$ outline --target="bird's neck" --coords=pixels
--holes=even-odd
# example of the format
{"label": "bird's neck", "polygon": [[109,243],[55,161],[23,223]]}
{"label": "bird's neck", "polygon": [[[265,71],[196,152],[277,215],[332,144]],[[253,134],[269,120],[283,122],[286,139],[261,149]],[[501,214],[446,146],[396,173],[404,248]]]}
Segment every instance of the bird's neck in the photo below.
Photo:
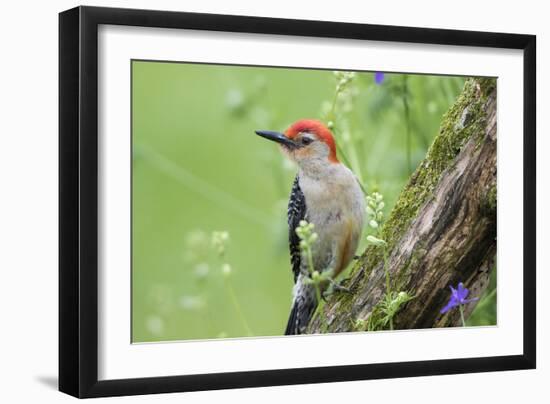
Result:
{"label": "bird's neck", "polygon": [[309,159],[306,161],[301,161],[299,164],[299,175],[302,177],[307,177],[311,179],[316,180],[329,176],[336,171],[343,167],[339,162],[331,162],[324,158],[317,159]]}

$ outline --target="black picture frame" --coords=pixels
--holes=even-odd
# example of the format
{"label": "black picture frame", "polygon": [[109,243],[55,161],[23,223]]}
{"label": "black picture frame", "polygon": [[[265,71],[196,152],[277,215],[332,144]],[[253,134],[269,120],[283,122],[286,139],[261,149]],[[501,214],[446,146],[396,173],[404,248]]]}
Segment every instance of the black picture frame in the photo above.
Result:
{"label": "black picture frame", "polygon": [[[528,35],[403,27],[332,22],[126,9],[78,7],[60,13],[59,18],[59,351],[59,390],[77,397],[96,397],[314,383],[524,369],[533,369],[536,365],[536,205],[536,152],[536,36]],[[98,103],[98,28],[100,24],[201,30],[398,42],[516,49],[523,50],[524,70],[523,116],[524,168],[523,247],[523,355],[489,357],[288,369],[98,381]]]}

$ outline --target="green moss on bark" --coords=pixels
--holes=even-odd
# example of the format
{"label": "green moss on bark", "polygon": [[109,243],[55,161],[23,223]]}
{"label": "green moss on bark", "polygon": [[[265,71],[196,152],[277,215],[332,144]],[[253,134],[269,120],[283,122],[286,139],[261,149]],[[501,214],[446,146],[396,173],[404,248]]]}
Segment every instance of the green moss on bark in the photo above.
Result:
{"label": "green moss on bark", "polygon": [[[357,331],[384,328],[385,315],[384,297],[385,289],[383,274],[384,252],[389,258],[424,206],[431,201],[444,173],[456,163],[458,155],[468,142],[473,142],[480,146],[485,144],[488,127],[488,115],[492,120],[495,112],[493,103],[487,104],[488,99],[496,90],[496,79],[488,78],[474,78],[466,81],[463,91],[450,109],[443,117],[439,132],[429,149],[425,158],[419,165],[402,191],[387,220],[376,237],[386,240],[386,247],[370,245],[352,270],[348,286],[361,294],[338,294],[338,298],[330,301],[324,311],[327,316],[326,330],[340,331],[351,330]],[[428,253],[427,248],[419,239],[405,257],[399,255],[397,263],[391,267],[391,293],[405,292],[414,297],[417,291],[424,299],[426,294],[421,285],[413,282],[420,290],[409,290],[417,269]],[[483,212],[487,217],[496,215],[496,186],[486,186],[478,197]],[[394,310],[393,317],[394,325],[401,326],[400,316],[408,309],[404,306]],[[477,153],[485,152],[486,147],[471,147],[472,158],[476,158]],[[417,299],[402,304],[407,305],[412,304],[412,311],[417,310]],[[311,328],[315,333],[322,325],[314,320]],[[448,251],[442,259],[448,262]],[[435,301],[434,305],[439,305],[440,301]]]}
{"label": "green moss on bark", "polygon": [[[381,230],[381,236],[388,244],[388,251],[392,251],[394,246],[398,242],[417,214],[420,208],[433,196],[433,192],[443,172],[450,167],[466,142],[473,136],[483,137],[486,117],[483,105],[486,98],[496,87],[496,79],[490,78],[468,79],[461,94],[457,99],[455,103],[443,118],[439,132],[429,150],[426,157],[413,174],[398,199],[388,219]],[[382,249],[370,245],[366,250],[353,271],[353,275],[362,267],[364,272],[364,280],[370,273],[383,259]],[[345,300],[341,302],[345,304]]]}
{"label": "green moss on bark", "polygon": [[496,78],[481,77],[476,79],[476,80],[479,84],[480,89],[483,102],[484,101],[486,101],[487,97],[494,91],[496,90],[497,86],[497,82]]}
{"label": "green moss on bark", "polygon": [[481,204],[481,208],[486,217],[493,218],[496,216],[497,208],[497,190],[496,186],[491,187],[483,199]]}

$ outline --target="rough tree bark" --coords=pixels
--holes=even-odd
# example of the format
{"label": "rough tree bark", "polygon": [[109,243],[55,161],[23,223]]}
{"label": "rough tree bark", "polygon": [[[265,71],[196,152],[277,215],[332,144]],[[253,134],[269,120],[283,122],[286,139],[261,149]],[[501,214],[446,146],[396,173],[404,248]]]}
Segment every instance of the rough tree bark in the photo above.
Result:
{"label": "rough tree bark", "polygon": [[[379,236],[387,242],[387,267],[390,273],[392,291],[409,291],[415,298],[402,307],[394,318],[394,328],[401,329],[453,326],[460,324],[459,310],[452,310],[442,316],[439,311],[449,299],[449,286],[463,282],[473,296],[480,296],[488,285],[496,254],[496,83],[495,79],[475,78],[467,81],[461,94],[443,119],[440,130],[424,159],[408,181]],[[322,316],[315,317],[309,327],[309,333],[355,331],[359,320],[367,321],[386,290],[382,247],[369,246],[356,263],[346,284],[353,293],[339,293],[329,297]],[[465,317],[469,316],[476,304],[472,303],[465,307]]]}

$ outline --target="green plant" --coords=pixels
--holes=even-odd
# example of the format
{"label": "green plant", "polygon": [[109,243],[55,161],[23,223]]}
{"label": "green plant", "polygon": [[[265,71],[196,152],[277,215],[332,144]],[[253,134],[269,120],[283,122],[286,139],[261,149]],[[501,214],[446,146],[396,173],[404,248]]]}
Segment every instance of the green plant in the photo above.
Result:
{"label": "green plant", "polygon": [[415,297],[406,291],[393,291],[391,285],[391,280],[388,265],[388,253],[387,242],[380,237],[380,230],[383,222],[385,205],[383,195],[377,192],[366,196],[366,209],[368,225],[376,233],[367,236],[367,242],[379,248],[383,249],[383,267],[385,276],[386,288],[378,304],[373,308],[366,324],[366,329],[370,331],[387,327],[393,331],[393,319],[403,305]]}

